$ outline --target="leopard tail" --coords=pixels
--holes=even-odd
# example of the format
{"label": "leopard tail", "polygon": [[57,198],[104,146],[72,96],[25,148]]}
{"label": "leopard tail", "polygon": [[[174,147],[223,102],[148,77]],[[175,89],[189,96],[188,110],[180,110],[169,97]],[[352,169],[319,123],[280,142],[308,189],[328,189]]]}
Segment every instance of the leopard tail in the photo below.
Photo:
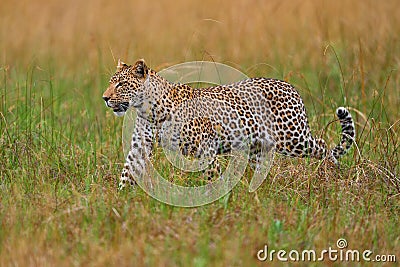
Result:
{"label": "leopard tail", "polygon": [[355,139],[355,127],[354,122],[350,113],[349,110],[343,107],[340,107],[336,109],[336,114],[340,122],[342,131],[341,135],[341,139],[339,143],[334,148],[330,150],[328,156],[330,156],[335,163],[337,163],[339,158],[347,153],[351,147]]}

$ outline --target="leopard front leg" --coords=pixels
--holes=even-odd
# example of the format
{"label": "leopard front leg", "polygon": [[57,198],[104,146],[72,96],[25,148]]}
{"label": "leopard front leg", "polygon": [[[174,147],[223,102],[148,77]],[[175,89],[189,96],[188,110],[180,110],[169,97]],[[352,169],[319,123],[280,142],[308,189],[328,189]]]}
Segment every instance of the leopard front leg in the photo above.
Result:
{"label": "leopard front leg", "polygon": [[123,169],[121,173],[120,180],[118,188],[121,190],[127,185],[135,186],[135,182],[134,177],[142,176],[145,169],[145,157],[150,158],[152,154],[153,144],[153,131],[150,122],[142,118],[138,117],[136,121],[136,125],[133,133],[131,143],[130,150],[127,156]]}
{"label": "leopard front leg", "polygon": [[131,185],[133,188],[135,185],[134,177],[131,174],[129,168],[129,163],[127,162],[125,162],[121,173],[118,186],[118,190],[122,190],[127,184]]}

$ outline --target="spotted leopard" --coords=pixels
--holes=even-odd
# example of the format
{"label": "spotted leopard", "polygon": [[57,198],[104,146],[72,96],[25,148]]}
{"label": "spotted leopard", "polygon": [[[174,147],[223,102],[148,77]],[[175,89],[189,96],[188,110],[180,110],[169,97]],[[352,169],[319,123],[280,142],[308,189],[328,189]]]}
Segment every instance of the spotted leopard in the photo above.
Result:
{"label": "spotted leopard", "polygon": [[128,184],[134,185],[134,178],[145,171],[145,157],[151,158],[155,139],[159,141],[167,123],[172,127],[166,127],[172,131],[172,148],[197,157],[206,154],[210,156],[229,152],[232,148],[237,147],[246,139],[250,145],[250,157],[255,159],[257,169],[265,158],[262,154],[263,148],[268,149],[274,147],[277,153],[293,157],[313,157],[319,159],[325,158],[337,164],[339,158],[349,150],[355,138],[354,122],[348,109],[340,106],[336,111],[342,130],[340,143],[332,149],[328,149],[324,140],[312,136],[308,123],[305,106],[299,94],[291,84],[281,80],[266,78],[251,78],[231,84],[202,88],[194,88],[184,84],[174,84],[163,78],[147,66],[144,60],[139,60],[131,66],[119,61],[116,72],[109,81],[109,86],[103,94],[103,98],[107,106],[118,116],[124,115],[128,108],[136,108],[138,116],[135,129],[132,135],[131,148],[128,154],[121,174],[119,187],[123,188]]}

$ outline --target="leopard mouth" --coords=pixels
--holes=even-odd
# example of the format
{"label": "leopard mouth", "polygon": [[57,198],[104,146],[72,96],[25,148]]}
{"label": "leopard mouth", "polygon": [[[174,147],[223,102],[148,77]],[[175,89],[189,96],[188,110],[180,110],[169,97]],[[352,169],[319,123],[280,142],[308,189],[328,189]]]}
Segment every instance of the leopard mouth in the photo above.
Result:
{"label": "leopard mouth", "polygon": [[115,107],[112,107],[113,111],[116,116],[123,116],[126,112],[129,107],[129,103],[128,102],[124,102]]}

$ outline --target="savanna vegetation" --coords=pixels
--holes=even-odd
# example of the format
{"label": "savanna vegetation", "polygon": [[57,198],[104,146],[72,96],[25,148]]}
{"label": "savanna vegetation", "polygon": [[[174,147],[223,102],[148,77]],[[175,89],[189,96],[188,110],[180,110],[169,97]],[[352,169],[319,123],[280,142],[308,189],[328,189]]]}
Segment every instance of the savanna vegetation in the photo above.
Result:
{"label": "savanna vegetation", "polygon": [[[374,254],[395,254],[400,261],[400,180],[399,175],[400,89],[400,7],[398,1],[317,1],[255,1],[184,1],[111,1],[1,0],[0,8],[0,266],[253,266],[280,265],[276,259],[273,263],[257,261],[256,253],[266,245],[271,249],[299,250],[336,248],[336,240],[346,238],[349,249],[372,250]],[[357,134],[356,144],[342,160],[340,170],[326,168],[318,160],[277,157],[266,181],[255,193],[248,193],[250,169],[232,192],[217,202],[196,208],[177,208],[158,202],[139,189],[117,192],[117,182],[124,159],[121,139],[122,119],[114,116],[105,106],[101,97],[119,58],[130,64],[142,57],[155,71],[185,61],[206,60],[224,63],[240,70],[252,77],[263,76],[283,79],[295,85],[304,99],[313,133],[333,145],[339,141],[340,129],[333,112],[339,106],[349,106],[356,122]],[[333,263],[326,259],[324,264],[340,266],[340,262]]]}

